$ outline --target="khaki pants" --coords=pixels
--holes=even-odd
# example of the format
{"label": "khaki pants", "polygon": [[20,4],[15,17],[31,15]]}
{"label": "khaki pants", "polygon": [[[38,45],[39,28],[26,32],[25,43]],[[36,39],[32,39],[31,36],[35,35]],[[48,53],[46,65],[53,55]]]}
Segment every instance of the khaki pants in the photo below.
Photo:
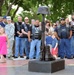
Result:
{"label": "khaki pants", "polygon": [[7,50],[7,57],[13,56],[13,49],[12,51],[14,40],[9,40],[9,48]]}

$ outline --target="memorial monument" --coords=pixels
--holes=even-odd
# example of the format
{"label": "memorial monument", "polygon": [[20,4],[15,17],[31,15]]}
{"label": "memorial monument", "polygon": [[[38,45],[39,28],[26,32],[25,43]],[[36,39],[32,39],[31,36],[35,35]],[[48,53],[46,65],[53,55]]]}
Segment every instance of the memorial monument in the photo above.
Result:
{"label": "memorial monument", "polygon": [[62,59],[60,59],[56,60],[52,55],[50,52],[50,46],[46,46],[45,43],[45,15],[51,14],[50,13],[50,12],[47,6],[40,6],[38,9],[37,14],[40,15],[41,13],[42,17],[42,22],[41,26],[42,32],[41,47],[40,60],[33,60],[29,61],[28,66],[28,70],[34,72],[40,72],[51,73],[61,70],[65,68],[65,61]]}

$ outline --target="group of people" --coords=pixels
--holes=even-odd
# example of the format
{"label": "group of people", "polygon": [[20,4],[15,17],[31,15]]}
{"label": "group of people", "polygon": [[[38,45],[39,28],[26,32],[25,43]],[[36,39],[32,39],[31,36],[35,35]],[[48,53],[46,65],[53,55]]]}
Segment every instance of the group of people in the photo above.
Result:
{"label": "group of people", "polygon": [[[49,26],[47,21],[46,26],[47,24],[46,31],[47,29],[46,35],[48,35],[47,31],[48,32],[50,32],[50,33],[54,32],[56,39],[56,41],[55,39],[53,44],[53,42],[49,37],[49,40],[48,37],[46,38],[47,40],[48,38],[47,43],[48,44],[50,45],[50,49],[52,44],[52,48],[51,52],[56,58],[58,56],[62,59],[66,58],[69,59],[73,59],[74,57],[74,14],[72,14],[71,19],[73,20],[69,21],[69,18],[64,19],[66,18],[61,18],[60,20],[55,23],[53,23],[53,29],[51,25],[50,27],[51,24],[49,22]],[[54,49],[53,47],[54,45]]]}
{"label": "group of people", "polygon": [[[22,21],[22,17],[20,16],[18,16],[18,21],[14,23],[11,19],[11,17],[10,16],[6,16],[2,17],[0,15],[0,59],[1,57],[0,62],[5,62],[5,55],[6,57],[6,58],[10,58],[14,57],[16,60],[19,56],[20,58],[24,58],[25,54],[26,55],[26,59],[40,59],[40,50],[42,37],[42,33],[41,22],[37,19],[38,20],[32,19],[30,24],[29,22],[29,18],[27,17],[24,18],[24,21]],[[72,21],[68,21],[70,20],[67,18],[66,19],[62,18],[58,21],[56,23],[50,24],[52,23],[48,20],[45,21],[45,45],[49,45],[50,47],[50,51],[53,56],[57,59],[58,56],[63,59],[64,57],[65,59],[65,57],[69,59],[74,57],[74,13],[72,16]]]}
{"label": "group of people", "polygon": [[[20,15],[18,18],[18,22],[14,22],[16,23],[12,22],[12,21],[10,16],[5,17],[4,15],[4,17],[0,17],[0,30],[1,28],[0,32],[1,30],[0,37],[0,53],[1,57],[0,55],[1,59],[1,62],[5,62],[5,56],[6,58],[10,58],[14,57],[15,59],[19,57],[22,58],[24,58],[24,55],[26,55],[26,59],[32,59],[34,58],[39,59],[40,53],[41,39],[41,29],[39,20],[36,20],[32,19],[31,23],[33,24],[29,24],[29,18],[27,17],[24,18],[24,22],[23,23],[22,18]],[[2,37],[7,37],[3,39]],[[14,45],[14,50],[13,48]],[[34,51],[35,48],[35,53]]]}

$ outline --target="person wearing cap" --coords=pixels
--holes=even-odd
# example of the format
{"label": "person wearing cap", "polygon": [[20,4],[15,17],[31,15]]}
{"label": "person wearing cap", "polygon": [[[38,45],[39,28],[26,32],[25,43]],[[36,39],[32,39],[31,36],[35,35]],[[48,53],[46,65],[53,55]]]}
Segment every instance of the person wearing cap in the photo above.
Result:
{"label": "person wearing cap", "polygon": [[13,56],[12,50],[14,39],[14,34],[15,28],[13,24],[11,22],[11,18],[12,17],[8,16],[5,18],[7,19],[7,23],[5,27],[5,32],[7,35],[10,43],[10,47],[8,49],[7,53],[7,57],[10,58]]}
{"label": "person wearing cap", "polygon": [[3,21],[3,17],[1,15],[0,17],[0,25],[3,27],[5,27],[5,25]]}
{"label": "person wearing cap", "polygon": [[55,32],[57,33],[57,37],[59,41],[59,46],[60,50],[59,48],[60,52],[59,55],[62,59],[66,56],[68,59],[72,58],[70,48],[70,39],[72,35],[72,31],[69,25],[66,25],[65,20],[64,18],[61,18],[60,23],[61,24],[56,27]]}
{"label": "person wearing cap", "polygon": [[6,17],[8,16],[3,16],[3,22],[6,26],[7,20],[7,18]]}

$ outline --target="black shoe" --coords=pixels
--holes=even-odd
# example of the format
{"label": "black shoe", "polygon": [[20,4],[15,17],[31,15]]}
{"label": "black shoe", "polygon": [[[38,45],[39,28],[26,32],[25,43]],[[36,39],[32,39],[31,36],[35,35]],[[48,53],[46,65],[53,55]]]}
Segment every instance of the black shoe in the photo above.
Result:
{"label": "black shoe", "polygon": [[19,58],[15,56],[14,56],[14,58]]}
{"label": "black shoe", "polygon": [[24,56],[20,56],[20,58],[24,58]]}
{"label": "black shoe", "polygon": [[29,59],[29,57],[26,57],[26,59]]}
{"label": "black shoe", "polygon": [[64,59],[64,57],[59,57],[62,59]]}
{"label": "black shoe", "polygon": [[11,57],[16,57],[14,55]]}
{"label": "black shoe", "polygon": [[69,59],[73,59],[73,57],[68,57],[70,58],[66,58]]}
{"label": "black shoe", "polygon": [[6,57],[6,55],[2,55],[4,56],[5,59]]}
{"label": "black shoe", "polygon": [[36,57],[33,57],[33,59],[36,59]]}

